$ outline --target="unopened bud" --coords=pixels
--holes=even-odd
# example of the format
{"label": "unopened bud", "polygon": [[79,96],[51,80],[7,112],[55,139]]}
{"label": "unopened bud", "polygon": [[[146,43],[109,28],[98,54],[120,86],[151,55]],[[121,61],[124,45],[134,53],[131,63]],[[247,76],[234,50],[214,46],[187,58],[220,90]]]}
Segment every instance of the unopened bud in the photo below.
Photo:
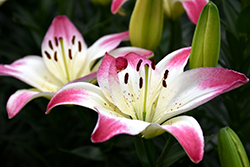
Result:
{"label": "unopened bud", "polygon": [[215,4],[210,1],[204,7],[200,15],[195,31],[192,43],[192,47],[190,55],[189,68],[191,69],[201,67],[216,67],[217,63],[218,63],[220,47],[220,22],[219,13],[217,8]]}
{"label": "unopened bud", "polygon": [[231,129],[229,127],[225,127],[220,130],[218,136],[218,151],[221,164],[222,167],[249,167],[249,161],[247,155],[243,146],[239,138],[235,132]]}
{"label": "unopened bud", "polygon": [[156,49],[159,44],[162,34],[164,17],[163,8],[163,1],[161,0],[137,0],[131,18],[129,27],[130,37],[131,44],[134,46],[147,49],[152,50]]}

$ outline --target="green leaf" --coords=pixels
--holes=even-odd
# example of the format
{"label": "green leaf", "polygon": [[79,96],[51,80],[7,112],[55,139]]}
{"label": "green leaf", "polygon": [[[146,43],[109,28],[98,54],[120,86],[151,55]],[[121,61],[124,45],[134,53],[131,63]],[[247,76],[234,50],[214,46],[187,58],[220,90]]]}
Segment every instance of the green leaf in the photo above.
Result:
{"label": "green leaf", "polygon": [[244,10],[240,12],[237,22],[237,30],[239,34],[239,36],[247,38],[249,38],[250,32],[250,23],[249,25],[250,21],[250,4],[249,6],[244,9]]}
{"label": "green leaf", "polygon": [[61,151],[66,152],[72,154],[76,154],[74,155],[80,156],[84,158],[96,161],[103,161],[105,159],[105,155],[104,154],[99,147],[91,146],[82,146],[84,147],[80,147],[70,151],[62,149],[60,149]]}

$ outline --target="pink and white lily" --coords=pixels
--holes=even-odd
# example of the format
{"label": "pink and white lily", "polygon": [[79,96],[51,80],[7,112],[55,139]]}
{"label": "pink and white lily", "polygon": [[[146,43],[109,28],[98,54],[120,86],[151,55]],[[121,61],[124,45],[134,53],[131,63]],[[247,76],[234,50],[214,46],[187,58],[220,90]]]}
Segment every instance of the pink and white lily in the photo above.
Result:
{"label": "pink and white lily", "polygon": [[93,142],[103,142],[118,134],[124,134],[135,135],[140,134],[145,138],[152,138],[161,134],[166,131],[170,133],[177,139],[193,162],[197,163],[202,160],[204,151],[204,143],[203,134],[200,126],[196,120],[190,116],[177,116],[180,114],[190,110],[225,92],[232,90],[242,85],[248,81],[245,75],[234,71],[221,68],[199,68],[182,72],[187,62],[190,52],[190,46],[176,51],[168,55],[156,65],[152,62],[144,57],[134,53],[130,53],[122,57],[115,58],[106,53],[97,73],[97,79],[100,87],[85,82],[68,84],[57,92],[50,101],[47,108],[47,114],[55,106],[66,104],[73,104],[83,106],[97,111],[99,115],[98,121],[91,137]]}
{"label": "pink and white lily", "polygon": [[46,34],[42,43],[42,57],[38,56],[27,56],[16,61],[9,65],[0,65],[0,75],[12,76],[32,86],[32,89],[23,89],[16,92],[10,97],[7,103],[7,110],[9,118],[13,117],[30,101],[38,97],[45,97],[50,99],[54,94],[57,91],[64,85],[79,78],[80,81],[90,81],[96,78],[96,70],[98,69],[98,65],[93,67],[96,60],[104,56],[105,52],[110,52],[111,55],[116,56],[123,55],[131,51],[140,53],[146,56],[150,56],[154,53],[143,49],[132,47],[126,47],[115,49],[122,41],[129,40],[129,32],[127,31],[120,33],[108,35],[105,36],[96,41],[93,45],[88,48],[81,34],[69,19],[65,16],[56,16],[54,19]]}
{"label": "pink and white lily", "polygon": [[[173,1],[170,3],[174,6],[176,2],[182,2],[182,4],[190,20],[195,24],[197,24],[199,16],[203,8],[208,2],[210,0],[168,0],[166,1]],[[127,0],[114,0],[112,1],[111,10],[113,14],[114,14],[118,12],[121,7]],[[168,3],[167,5],[169,5],[169,2]]]}

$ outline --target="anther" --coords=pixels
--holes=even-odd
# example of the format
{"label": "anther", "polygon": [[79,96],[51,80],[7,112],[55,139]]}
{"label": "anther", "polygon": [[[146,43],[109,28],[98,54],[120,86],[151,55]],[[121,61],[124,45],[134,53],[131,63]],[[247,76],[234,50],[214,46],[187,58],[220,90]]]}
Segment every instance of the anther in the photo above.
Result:
{"label": "anther", "polygon": [[57,37],[54,37],[56,46],[58,46],[58,41]]}
{"label": "anther", "polygon": [[75,36],[73,36],[71,41],[74,46],[75,40]]}
{"label": "anther", "polygon": [[82,42],[78,41],[78,49],[80,53],[81,51],[82,47],[81,49],[81,43]]}
{"label": "anther", "polygon": [[151,67],[154,71],[155,69],[155,60],[153,59],[151,63]]}
{"label": "anther", "polygon": [[167,86],[166,81],[164,79],[162,82],[162,85],[165,89]]}
{"label": "anther", "polygon": [[139,71],[140,70],[141,62],[142,64],[142,60],[141,58],[137,64],[136,69],[136,71]]}
{"label": "anther", "polygon": [[164,80],[167,79],[169,71],[167,69],[164,74]]}
{"label": "anther", "polygon": [[69,57],[72,61],[72,56],[71,49],[68,50]]}
{"label": "anther", "polygon": [[51,40],[49,40],[48,44],[51,49],[52,50],[53,50],[53,46]]}
{"label": "anther", "polygon": [[139,82],[139,88],[141,89],[143,86],[143,79],[144,78],[140,77]]}
{"label": "anther", "polygon": [[124,83],[127,84],[128,82],[129,75],[130,74],[126,73],[124,79]]}
{"label": "anther", "polygon": [[51,59],[51,56],[50,55],[46,50],[45,53],[48,59]]}
{"label": "anther", "polygon": [[54,55],[54,60],[57,62],[58,61],[57,56],[57,52],[55,50]]}

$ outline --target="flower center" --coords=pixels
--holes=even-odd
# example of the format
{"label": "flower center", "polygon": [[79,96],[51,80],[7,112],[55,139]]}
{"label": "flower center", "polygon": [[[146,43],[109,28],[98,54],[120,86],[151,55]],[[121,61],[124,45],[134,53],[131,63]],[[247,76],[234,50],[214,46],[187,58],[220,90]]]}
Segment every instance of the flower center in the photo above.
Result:
{"label": "flower center", "polygon": [[155,113],[155,109],[157,104],[158,98],[161,91],[163,89],[167,88],[167,85],[166,80],[168,76],[169,71],[167,69],[165,72],[163,77],[160,77],[160,76],[155,66],[155,62],[153,60],[150,65],[146,63],[145,64],[141,58],[137,63],[136,67],[136,71],[134,71],[133,70],[133,75],[129,76],[130,70],[125,70],[120,77],[123,77],[123,82],[122,86],[123,92],[123,96],[127,105],[131,108],[133,112],[130,116],[133,119],[143,120],[144,121],[151,122],[153,117]]}
{"label": "flower center", "polygon": [[66,41],[61,37],[54,37],[54,39],[50,39],[48,40],[46,49],[44,50],[46,65],[47,63],[48,68],[51,72],[53,74],[64,83],[68,83],[68,82],[73,80],[76,79],[76,72],[73,72],[74,64],[73,66],[74,57],[82,51],[82,45],[81,41],[76,42],[76,37],[77,36],[73,35],[70,41]]}

